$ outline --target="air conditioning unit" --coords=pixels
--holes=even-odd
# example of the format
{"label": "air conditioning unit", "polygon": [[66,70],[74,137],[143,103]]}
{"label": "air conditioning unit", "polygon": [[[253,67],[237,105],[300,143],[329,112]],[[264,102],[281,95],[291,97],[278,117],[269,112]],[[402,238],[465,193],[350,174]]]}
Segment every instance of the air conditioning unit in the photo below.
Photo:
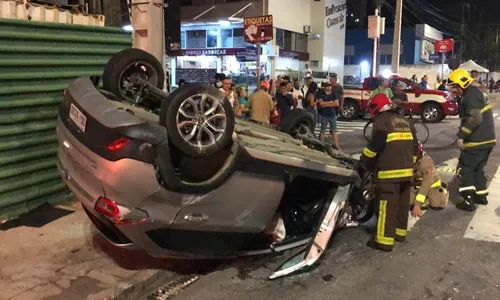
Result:
{"label": "air conditioning unit", "polygon": [[311,26],[309,25],[304,25],[303,28],[303,33],[306,34],[310,34],[311,32]]}

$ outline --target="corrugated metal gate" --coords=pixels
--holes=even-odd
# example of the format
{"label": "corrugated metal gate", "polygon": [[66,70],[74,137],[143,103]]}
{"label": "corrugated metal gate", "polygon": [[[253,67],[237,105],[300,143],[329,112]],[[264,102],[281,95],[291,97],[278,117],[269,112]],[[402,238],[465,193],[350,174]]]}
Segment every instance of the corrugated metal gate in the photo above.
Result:
{"label": "corrugated metal gate", "polygon": [[110,56],[131,45],[131,34],[123,34],[120,29],[113,28],[37,22],[21,20],[0,19],[0,221],[18,216],[33,209],[46,202],[53,204],[69,199],[56,167],[56,159],[57,145],[55,133],[58,106],[61,101],[62,92],[72,79],[81,76],[101,75],[104,67]]}

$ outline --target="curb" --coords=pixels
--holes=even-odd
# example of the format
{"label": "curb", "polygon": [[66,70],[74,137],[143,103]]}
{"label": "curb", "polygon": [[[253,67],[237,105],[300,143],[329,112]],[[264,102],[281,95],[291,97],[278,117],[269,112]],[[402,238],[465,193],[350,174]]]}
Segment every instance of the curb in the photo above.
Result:
{"label": "curb", "polygon": [[113,288],[99,292],[99,293],[88,296],[85,300],[131,300],[146,299],[148,295],[155,291],[160,286],[171,280],[175,279],[178,275],[169,271],[163,270],[145,270],[135,275],[134,282],[130,283],[121,283],[117,286]]}

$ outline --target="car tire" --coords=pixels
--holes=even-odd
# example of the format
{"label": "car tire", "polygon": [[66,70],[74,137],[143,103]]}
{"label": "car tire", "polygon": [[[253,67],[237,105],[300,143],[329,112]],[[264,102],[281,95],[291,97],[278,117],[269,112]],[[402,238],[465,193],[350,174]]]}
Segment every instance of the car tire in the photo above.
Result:
{"label": "car tire", "polygon": [[444,115],[442,107],[437,103],[427,103],[422,106],[420,113],[421,118],[424,123],[438,123],[444,119]]}
{"label": "car tire", "polygon": [[123,87],[129,75],[135,74],[146,80],[151,84],[162,90],[163,88],[165,79],[165,75],[161,63],[151,54],[143,50],[134,48],[130,48],[121,51],[113,56],[108,62],[105,67],[102,80],[104,89],[114,94],[119,98],[126,101],[135,102],[134,98],[130,93],[131,89]]}
{"label": "car tire", "polygon": [[[209,85],[200,85],[196,84],[183,87],[178,93],[173,93],[172,97],[169,97],[168,104],[163,105],[160,115],[164,116],[161,120],[160,124],[166,127],[171,143],[184,154],[195,157],[208,157],[220,151],[228,146],[232,143],[232,136],[234,131],[235,121],[234,112],[230,103],[218,89]],[[166,108],[167,112],[163,112]],[[206,114],[202,113],[206,110]]]}
{"label": "car tire", "polygon": [[303,125],[310,129],[314,134],[315,128],[315,123],[313,118],[310,113],[303,109],[293,109],[289,115],[282,119],[280,123],[279,130],[292,136],[295,136],[299,129],[300,132],[300,126]]}
{"label": "car tire", "polygon": [[354,120],[358,118],[359,117],[360,111],[359,107],[356,101],[352,99],[347,99],[344,101],[343,108],[343,112],[340,117],[344,120]]}

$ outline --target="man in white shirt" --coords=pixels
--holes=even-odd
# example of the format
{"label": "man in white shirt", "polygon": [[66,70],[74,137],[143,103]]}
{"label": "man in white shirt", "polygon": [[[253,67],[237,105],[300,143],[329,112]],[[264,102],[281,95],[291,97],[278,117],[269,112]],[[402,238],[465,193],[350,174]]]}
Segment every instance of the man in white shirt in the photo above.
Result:
{"label": "man in white shirt", "polygon": [[305,76],[303,76],[306,80],[307,78],[312,76],[312,71],[309,67],[309,64],[306,64],[305,67],[303,74]]}
{"label": "man in white shirt", "polygon": [[297,104],[296,108],[300,108],[303,109],[303,105],[302,102],[304,98],[304,95],[301,89],[300,88],[300,83],[298,79],[295,79],[293,85],[292,95],[295,99]]}
{"label": "man in white shirt", "polygon": [[222,86],[219,90],[225,95],[231,104],[231,105],[234,109],[235,102],[235,98],[231,88],[232,80],[230,77],[224,77],[222,80]]}

